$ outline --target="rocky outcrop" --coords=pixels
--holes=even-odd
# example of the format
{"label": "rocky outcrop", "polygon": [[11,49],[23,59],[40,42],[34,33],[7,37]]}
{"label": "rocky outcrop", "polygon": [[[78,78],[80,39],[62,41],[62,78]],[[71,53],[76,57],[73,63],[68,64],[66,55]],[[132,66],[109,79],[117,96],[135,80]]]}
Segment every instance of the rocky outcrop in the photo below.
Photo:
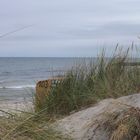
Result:
{"label": "rocky outcrop", "polygon": [[75,113],[56,122],[53,126],[56,130],[61,132],[65,135],[69,135],[71,137],[76,140],[107,140],[111,139],[109,137],[108,131],[105,130],[100,124],[101,122],[107,115],[108,114],[116,112],[120,112],[128,108],[135,107],[140,107],[140,94],[134,94],[132,95],[131,95],[123,97],[116,99],[106,99],[100,102],[96,105],[92,107],[86,109]]}

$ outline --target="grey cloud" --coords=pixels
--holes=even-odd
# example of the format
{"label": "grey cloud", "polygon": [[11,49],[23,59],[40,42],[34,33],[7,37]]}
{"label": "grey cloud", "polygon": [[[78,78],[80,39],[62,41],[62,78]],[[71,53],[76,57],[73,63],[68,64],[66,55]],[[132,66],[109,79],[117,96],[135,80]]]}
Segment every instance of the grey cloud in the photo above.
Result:
{"label": "grey cloud", "polygon": [[[132,40],[136,39],[140,32],[140,17],[139,19],[140,7],[139,9],[140,1],[138,0],[105,0],[107,1],[99,0],[47,0],[22,0],[24,1],[14,0],[11,1],[7,0],[0,0],[0,34],[7,32],[25,25],[35,24],[33,27],[28,29],[11,35],[6,38],[0,39],[0,56],[13,56],[15,53],[15,56],[67,56],[80,55],[78,56],[92,55],[91,51],[95,51],[95,54],[100,46],[96,44],[112,44],[118,42],[125,43]],[[74,53],[77,49],[78,54]]]}

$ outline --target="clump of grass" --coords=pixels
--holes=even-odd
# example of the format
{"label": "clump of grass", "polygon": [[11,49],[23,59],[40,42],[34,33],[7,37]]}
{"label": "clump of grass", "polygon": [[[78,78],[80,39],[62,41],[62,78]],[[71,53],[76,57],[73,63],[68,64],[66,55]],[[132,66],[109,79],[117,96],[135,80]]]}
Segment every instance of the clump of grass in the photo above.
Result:
{"label": "clump of grass", "polygon": [[[140,91],[140,67],[136,65],[132,67],[124,65],[134,59],[129,57],[129,49],[123,53],[115,52],[111,58],[107,58],[104,51],[102,54],[96,61],[92,61],[89,63],[84,62],[76,67],[73,68],[65,74],[64,78],[57,86],[53,87],[48,95],[44,97],[44,101],[42,106],[38,106],[35,102],[35,109],[37,112],[30,114],[24,113],[19,116],[12,116],[9,118],[0,118],[0,138],[3,140],[20,140],[24,139],[31,140],[47,140],[45,139],[54,140],[59,140],[68,139],[63,136],[50,128],[50,120],[53,121],[54,117],[58,117],[60,115],[68,115],[72,111],[81,109],[81,108],[89,106],[94,104],[100,100],[107,98],[115,98],[126,95],[132,94]],[[112,130],[110,129],[111,140],[116,140],[118,132],[124,138],[125,134],[130,134],[131,137],[136,132],[134,128],[139,132],[139,110],[134,108],[124,113],[121,120],[117,119],[116,124],[110,123],[110,128],[116,128]],[[128,117],[125,122],[125,118],[127,115],[132,117]],[[121,138],[118,140],[123,140]],[[136,136],[139,138],[139,135]]]}
{"label": "clump of grass", "polygon": [[64,136],[61,134],[53,130],[50,125],[51,125],[52,121],[53,120],[54,122],[54,119],[53,119],[51,120],[50,116],[46,116],[42,113],[44,112],[43,111],[33,114],[29,113],[29,115],[27,112],[23,112],[19,114],[15,114],[14,116],[1,116],[0,119],[0,139],[3,140],[40,140],[66,140],[71,139],[66,136]]}
{"label": "clump of grass", "polygon": [[116,98],[122,96],[131,94],[136,93],[140,91],[140,67],[136,65],[137,66],[126,66],[126,63],[128,63],[131,61],[136,61],[131,57],[130,59],[129,53],[131,50],[122,51],[117,51],[117,49],[116,48],[115,52],[112,57],[108,58],[106,56],[104,50],[101,56],[97,58],[96,62],[91,60],[91,62],[87,64],[85,62],[78,66],[73,68],[68,72],[66,74],[63,81],[55,87],[52,88],[49,95],[47,96],[46,97],[44,104],[42,108],[38,108],[38,110],[40,110],[44,108],[47,108],[46,113],[49,114],[59,114],[63,115],[68,114],[72,111],[74,110],[78,110],[82,108],[93,104],[99,101],[100,100],[107,98]]}
{"label": "clump of grass", "polygon": [[105,120],[102,127],[104,127],[107,132],[108,130],[109,138],[111,140],[139,140],[140,138],[140,109],[138,108],[131,107],[131,108],[123,110],[124,111],[119,112],[115,112],[111,114],[109,114],[107,118],[109,119]]}

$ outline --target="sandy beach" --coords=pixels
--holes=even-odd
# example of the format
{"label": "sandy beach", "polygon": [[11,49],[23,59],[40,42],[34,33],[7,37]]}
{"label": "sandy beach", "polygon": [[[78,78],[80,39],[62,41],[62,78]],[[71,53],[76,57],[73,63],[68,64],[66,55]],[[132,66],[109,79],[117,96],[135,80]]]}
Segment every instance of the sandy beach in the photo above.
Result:
{"label": "sandy beach", "polygon": [[1,101],[0,104],[0,116],[7,115],[8,115],[8,113],[14,114],[15,113],[19,113],[24,111],[27,112],[33,112],[33,103],[31,101],[23,102],[16,102],[12,101],[4,102],[6,101]]}
{"label": "sandy beach", "polygon": [[33,110],[33,101],[32,94],[29,90],[21,89],[7,89],[1,88],[0,91],[0,116],[3,115],[7,114],[2,111],[14,113],[22,111],[29,111]]}

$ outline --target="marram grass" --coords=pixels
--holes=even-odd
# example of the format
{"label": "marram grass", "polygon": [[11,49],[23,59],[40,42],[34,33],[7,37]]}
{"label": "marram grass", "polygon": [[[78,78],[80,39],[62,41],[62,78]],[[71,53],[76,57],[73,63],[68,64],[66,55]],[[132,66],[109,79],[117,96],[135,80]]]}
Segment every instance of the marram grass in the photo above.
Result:
{"label": "marram grass", "polygon": [[135,60],[134,58],[130,56],[132,50],[127,49],[129,50],[123,51],[121,50],[117,51],[117,49],[116,49],[111,58],[106,58],[105,51],[97,58],[96,62],[91,60],[92,61],[88,64],[84,62],[74,67],[64,75],[64,80],[60,84],[53,88],[48,96],[46,96],[46,101],[42,107],[39,107],[37,103],[35,107],[37,111],[38,110],[42,110],[43,108],[47,108],[46,111],[47,114],[57,114],[66,115],[75,110],[76,111],[84,107],[86,107],[94,104],[100,100],[107,98],[115,98],[135,93],[138,93],[140,90],[140,66],[138,65],[133,66],[125,65]]}
{"label": "marram grass", "polygon": [[67,137],[69,136],[65,136],[53,130],[50,125],[51,125],[52,122],[56,120],[55,119],[43,114],[43,111],[37,113],[31,114],[24,113],[24,110],[22,113],[18,114],[14,114],[14,116],[9,115],[5,116],[1,116],[0,119],[0,140],[69,140],[71,139]]}
{"label": "marram grass", "polygon": [[108,131],[109,136],[109,140],[139,140],[140,138],[140,108],[137,108],[131,107],[129,108],[128,108],[120,112],[115,112],[113,113],[108,115],[107,119],[104,120],[101,126],[102,127],[106,130],[104,131]]}
{"label": "marram grass", "polygon": [[[65,136],[65,137],[59,133],[51,129],[50,124],[54,121],[56,117],[63,115],[67,115],[73,111],[77,111],[83,107],[87,107],[94,104],[103,99],[108,98],[115,98],[139,92],[140,90],[140,65],[132,66],[128,66],[129,62],[134,60],[134,58],[130,57],[129,53],[129,49],[124,52],[115,50],[114,54],[111,58],[107,58],[104,51],[98,58],[96,62],[91,60],[90,64],[84,62],[76,67],[74,67],[64,75],[64,80],[59,84],[51,90],[50,94],[46,97],[46,101],[43,106],[39,107],[37,103],[34,103],[36,112],[32,114],[21,113],[20,115],[16,115],[12,116],[9,114],[10,117],[0,117],[0,139],[3,140],[63,140],[70,139]],[[127,134],[130,130],[127,123],[118,123],[118,129],[113,130],[110,140],[122,140],[118,138],[114,139],[115,135],[120,136]],[[134,120],[137,119],[135,116],[133,116]],[[129,110],[128,114],[131,113]],[[119,133],[121,135],[116,135]],[[134,125],[136,124],[134,121]]]}

